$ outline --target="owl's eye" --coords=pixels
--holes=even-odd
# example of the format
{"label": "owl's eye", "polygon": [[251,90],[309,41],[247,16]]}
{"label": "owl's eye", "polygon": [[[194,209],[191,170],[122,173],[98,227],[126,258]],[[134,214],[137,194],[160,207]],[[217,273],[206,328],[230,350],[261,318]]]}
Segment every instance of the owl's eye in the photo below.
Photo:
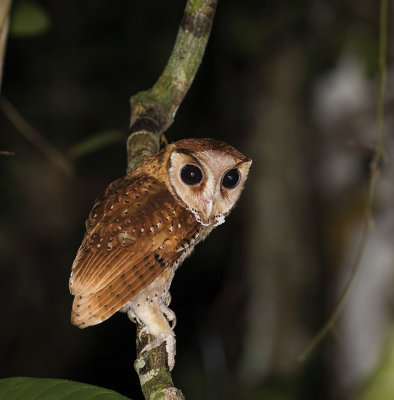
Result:
{"label": "owl's eye", "polygon": [[186,185],[191,186],[199,184],[202,180],[203,178],[203,173],[201,169],[201,168],[194,164],[185,164],[181,170],[180,175],[181,179]]}
{"label": "owl's eye", "polygon": [[239,184],[241,175],[238,169],[231,169],[224,174],[222,180],[222,186],[227,189],[232,189],[236,187]]}

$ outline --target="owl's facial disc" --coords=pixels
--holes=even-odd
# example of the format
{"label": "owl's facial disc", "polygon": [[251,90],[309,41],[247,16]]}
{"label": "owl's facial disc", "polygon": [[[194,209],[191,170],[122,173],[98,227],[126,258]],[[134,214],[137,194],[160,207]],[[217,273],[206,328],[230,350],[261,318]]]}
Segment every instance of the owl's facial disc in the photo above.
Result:
{"label": "owl's facial disc", "polygon": [[205,149],[201,151],[193,151],[186,149],[175,150],[171,153],[169,161],[169,177],[173,192],[187,209],[192,212],[196,220],[204,226],[216,226],[222,223],[237,201],[242,190],[249,168],[251,161],[226,144],[228,152],[220,149]]}

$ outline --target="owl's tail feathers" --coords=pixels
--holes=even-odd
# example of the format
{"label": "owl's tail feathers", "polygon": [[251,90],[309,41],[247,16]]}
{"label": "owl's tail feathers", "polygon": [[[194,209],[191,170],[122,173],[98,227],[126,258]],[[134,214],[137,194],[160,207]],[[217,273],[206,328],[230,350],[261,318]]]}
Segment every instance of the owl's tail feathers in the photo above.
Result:
{"label": "owl's tail feathers", "polygon": [[134,295],[134,291],[121,281],[122,282],[114,282],[96,292],[83,295],[81,294],[75,296],[72,308],[71,319],[71,323],[81,328],[85,328],[89,326],[96,325],[106,320],[128,303]]}
{"label": "owl's tail feathers", "polygon": [[[81,295],[75,296],[72,308],[71,317],[71,323],[82,329],[92,325],[96,325],[104,321],[101,315],[97,315],[97,314],[90,311],[92,303],[94,303],[94,294],[92,295],[83,296]],[[110,317],[109,314],[106,319]]]}

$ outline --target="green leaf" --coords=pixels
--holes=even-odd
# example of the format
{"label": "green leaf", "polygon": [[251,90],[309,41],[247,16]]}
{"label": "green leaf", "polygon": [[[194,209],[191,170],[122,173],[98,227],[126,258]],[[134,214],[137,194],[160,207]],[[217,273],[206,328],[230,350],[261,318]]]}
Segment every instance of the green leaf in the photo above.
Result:
{"label": "green leaf", "polygon": [[393,380],[394,372],[394,329],[391,328],[387,343],[382,352],[382,358],[380,363],[372,374],[364,384],[360,391],[360,395],[356,397],[359,399],[366,400],[394,399],[394,378]]}
{"label": "green leaf", "polygon": [[99,150],[111,144],[121,141],[124,137],[124,133],[120,131],[114,130],[105,130],[97,133],[83,141],[77,144],[68,150],[68,156],[73,159],[76,159],[84,156],[88,154]]}
{"label": "green leaf", "polygon": [[86,400],[129,400],[128,398],[110,390],[86,384],[71,381],[56,379],[32,378],[24,377],[17,377],[13,378],[0,379],[0,400]]}
{"label": "green leaf", "polygon": [[15,36],[30,36],[42,34],[48,30],[51,24],[49,14],[39,5],[30,1],[25,0],[16,3],[15,6],[12,10],[11,18],[10,33]]}

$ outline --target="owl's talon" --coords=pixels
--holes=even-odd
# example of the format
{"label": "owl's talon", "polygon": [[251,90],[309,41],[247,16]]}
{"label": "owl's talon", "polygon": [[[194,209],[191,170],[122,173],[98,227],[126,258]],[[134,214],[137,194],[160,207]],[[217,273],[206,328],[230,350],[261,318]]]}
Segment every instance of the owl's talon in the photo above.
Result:
{"label": "owl's talon", "polygon": [[168,321],[171,323],[171,328],[174,329],[176,325],[177,320],[174,311],[169,308],[166,304],[162,303],[160,303],[160,308],[163,314],[167,320]]}
{"label": "owl's talon", "polygon": [[[148,326],[144,326],[139,332],[138,337],[140,341],[142,339],[142,335],[144,334],[149,335],[149,330]],[[143,350],[141,351],[145,351],[144,350],[146,346],[145,346]]]}
{"label": "owl's talon", "polygon": [[134,323],[139,322],[136,320],[138,320],[137,316],[130,310],[128,310],[127,313],[127,315],[131,322],[132,321]]}
{"label": "owl's talon", "polygon": [[169,306],[171,302],[172,298],[171,295],[172,294],[168,291],[165,298],[164,299],[164,304],[167,306]]}
{"label": "owl's talon", "polygon": [[129,319],[134,323],[142,324],[141,320],[138,317],[134,312],[132,308],[131,308],[127,305],[122,309],[119,311],[126,312]]}

